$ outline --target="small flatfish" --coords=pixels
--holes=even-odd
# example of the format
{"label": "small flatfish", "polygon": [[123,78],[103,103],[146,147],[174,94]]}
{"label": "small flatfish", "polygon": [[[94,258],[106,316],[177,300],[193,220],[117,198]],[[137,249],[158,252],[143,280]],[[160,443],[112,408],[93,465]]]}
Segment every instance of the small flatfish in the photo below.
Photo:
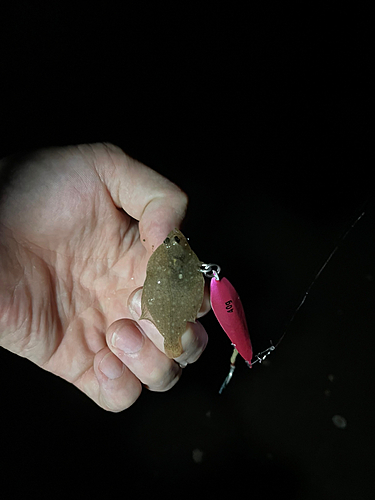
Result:
{"label": "small flatfish", "polygon": [[153,253],[148,262],[146,279],[143,287],[142,300],[142,313],[140,319],[146,319],[152,322],[164,337],[164,349],[167,356],[171,358],[179,357],[182,353],[181,336],[185,331],[187,321],[194,322],[202,304],[204,292],[204,278],[200,269],[201,263],[196,255],[192,250],[183,234],[177,228],[170,232],[165,240]]}

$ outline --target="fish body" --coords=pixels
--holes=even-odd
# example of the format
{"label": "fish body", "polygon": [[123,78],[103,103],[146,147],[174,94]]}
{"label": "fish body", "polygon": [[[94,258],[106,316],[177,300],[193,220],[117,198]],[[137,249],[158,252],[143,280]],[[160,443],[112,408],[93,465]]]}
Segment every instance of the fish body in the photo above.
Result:
{"label": "fish body", "polygon": [[177,228],[170,232],[165,240],[153,253],[148,262],[146,278],[143,288],[142,299],[142,313],[140,319],[146,319],[152,322],[164,337],[164,350],[168,357],[173,358],[182,355],[181,336],[185,331],[187,321],[195,322],[203,301],[204,289],[204,278],[200,269],[201,263],[184,236]]}

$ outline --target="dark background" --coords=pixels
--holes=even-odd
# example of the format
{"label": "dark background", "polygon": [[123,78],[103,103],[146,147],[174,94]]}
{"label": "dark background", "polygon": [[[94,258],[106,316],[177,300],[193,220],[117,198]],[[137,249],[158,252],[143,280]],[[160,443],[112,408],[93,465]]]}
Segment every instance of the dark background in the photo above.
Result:
{"label": "dark background", "polygon": [[[310,283],[343,234],[367,204],[365,216],[349,234],[315,285],[277,350],[261,365],[255,365],[251,371],[239,359],[233,380],[222,395],[217,394],[229,368],[230,344],[211,314],[202,320],[211,339],[199,362],[187,368],[177,386],[164,395],[145,391],[132,408],[117,415],[104,412],[69,384],[4,350],[0,352],[2,442],[2,489],[9,481],[15,499],[24,488],[41,498],[61,494],[86,498],[94,494],[151,495],[204,498],[225,494],[267,498],[312,499],[373,499],[374,485],[373,360],[374,344],[375,259],[373,185],[373,55],[370,51],[373,25],[370,11],[287,11],[284,5],[240,10],[232,3],[224,8],[139,2],[134,9],[110,3],[24,2],[1,11],[1,156],[38,147],[109,140],[179,185],[191,198],[184,231],[201,260],[220,263],[223,275],[233,281],[244,303],[255,353],[278,341]],[[347,420],[346,429],[337,428],[331,419],[338,414]]]}

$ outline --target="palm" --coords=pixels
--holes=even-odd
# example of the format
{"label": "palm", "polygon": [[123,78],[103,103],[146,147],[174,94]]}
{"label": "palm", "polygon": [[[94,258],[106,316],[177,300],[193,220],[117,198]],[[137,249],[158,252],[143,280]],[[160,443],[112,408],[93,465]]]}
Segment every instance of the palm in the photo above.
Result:
{"label": "palm", "polygon": [[[1,217],[7,234],[11,234],[21,259],[15,272],[26,293],[16,293],[17,302],[14,328],[22,337],[14,351],[82,388],[89,393],[85,380],[92,381],[94,356],[106,346],[105,333],[109,325],[120,318],[131,317],[127,304],[130,294],[143,284],[151,242],[141,242],[142,225],[122,209],[120,202],[116,197],[117,166],[103,145],[67,148],[41,152],[35,159],[28,158],[17,171],[13,172],[8,195],[0,208]],[[138,212],[131,202],[133,191],[129,193],[130,211]],[[148,229],[144,227],[142,240]],[[114,180],[110,188],[108,179]],[[101,177],[104,170],[107,180]],[[102,171],[98,165],[105,165]]]}
{"label": "palm", "polygon": [[[50,337],[52,331],[54,339],[44,343],[50,348],[42,355],[38,352],[36,360],[51,370],[73,382],[92,361],[92,352],[90,348],[104,342],[102,335],[109,323],[128,314],[126,306],[129,293],[136,287],[142,284],[147,260],[146,252],[139,240],[138,226],[124,212],[117,209],[95,170],[90,156],[74,149],[63,156],[54,154],[40,162],[27,165],[22,184],[28,183],[30,189],[25,193],[21,184],[19,193],[13,192],[14,203],[25,208],[22,212],[7,216],[7,220],[16,238],[26,253],[23,263],[29,263],[28,271],[34,275],[32,294],[33,304],[19,304],[20,310],[27,311],[30,306],[41,328],[39,336]],[[80,352],[81,364],[66,365],[66,359],[74,360],[69,351]],[[49,298],[47,311],[43,298],[48,293]],[[27,296],[21,296],[20,300],[27,300]]]}

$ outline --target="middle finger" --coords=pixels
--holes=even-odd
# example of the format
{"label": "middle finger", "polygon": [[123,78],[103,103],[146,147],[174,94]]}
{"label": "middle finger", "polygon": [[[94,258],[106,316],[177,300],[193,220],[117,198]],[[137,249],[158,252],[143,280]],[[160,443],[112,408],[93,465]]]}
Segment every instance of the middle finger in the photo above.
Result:
{"label": "middle finger", "polygon": [[106,338],[109,349],[127,366],[142,383],[151,390],[156,391],[165,391],[171,388],[178,380],[181,375],[181,369],[177,363],[170,359],[155,346],[135,321],[128,319],[122,319],[113,323],[107,331]]}

